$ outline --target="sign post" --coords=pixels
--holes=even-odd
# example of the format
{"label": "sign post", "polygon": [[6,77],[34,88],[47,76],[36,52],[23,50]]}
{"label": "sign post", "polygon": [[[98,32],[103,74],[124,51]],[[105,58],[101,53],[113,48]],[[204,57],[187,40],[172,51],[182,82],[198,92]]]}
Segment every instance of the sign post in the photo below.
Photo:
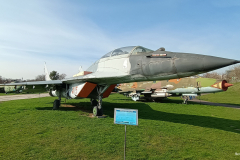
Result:
{"label": "sign post", "polygon": [[125,125],[125,134],[124,151],[124,160],[125,160],[126,152],[126,126],[129,125],[133,125],[137,126],[138,124],[138,110],[134,109],[126,109],[118,108],[114,108],[114,124],[121,124]]}

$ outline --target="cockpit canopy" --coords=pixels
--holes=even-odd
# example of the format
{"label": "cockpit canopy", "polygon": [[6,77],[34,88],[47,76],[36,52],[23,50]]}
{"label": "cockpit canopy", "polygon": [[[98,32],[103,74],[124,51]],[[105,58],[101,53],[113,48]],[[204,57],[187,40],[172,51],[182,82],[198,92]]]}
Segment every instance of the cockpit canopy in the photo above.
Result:
{"label": "cockpit canopy", "polygon": [[129,47],[124,47],[116,49],[106,54],[102,57],[100,58],[103,58],[115,56],[125,54],[133,54],[146,53],[153,52],[152,50],[139,46],[127,46]]}

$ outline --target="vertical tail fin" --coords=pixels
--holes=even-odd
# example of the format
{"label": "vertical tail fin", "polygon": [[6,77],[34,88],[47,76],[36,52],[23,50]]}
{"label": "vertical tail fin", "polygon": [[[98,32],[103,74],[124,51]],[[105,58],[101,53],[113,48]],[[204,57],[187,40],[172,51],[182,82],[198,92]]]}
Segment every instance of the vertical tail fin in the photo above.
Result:
{"label": "vertical tail fin", "polygon": [[45,77],[45,81],[50,81],[52,79],[50,79],[48,71],[46,66],[46,62],[45,61],[44,67]]}

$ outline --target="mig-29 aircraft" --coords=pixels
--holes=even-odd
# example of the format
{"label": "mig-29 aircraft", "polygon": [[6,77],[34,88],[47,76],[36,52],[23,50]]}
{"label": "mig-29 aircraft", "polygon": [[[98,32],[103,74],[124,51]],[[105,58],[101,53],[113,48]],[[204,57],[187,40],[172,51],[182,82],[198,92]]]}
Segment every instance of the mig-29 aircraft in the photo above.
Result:
{"label": "mig-29 aircraft", "polygon": [[166,51],[163,47],[155,51],[139,46],[130,46],[116,49],[107,53],[89,67],[82,75],[61,80],[40,81],[8,84],[0,84],[3,85],[21,85],[28,86],[28,88],[34,88],[36,85],[44,91],[50,90],[50,95],[58,97],[54,102],[53,109],[58,109],[60,105],[61,97],[72,99],[75,98],[90,98],[93,106],[93,114],[96,116],[100,116],[103,114],[102,109],[102,99],[108,97],[111,92],[117,84],[124,83],[142,81],[149,81],[173,79],[192,76],[234,64],[239,63],[240,61],[204,55],[187,53],[182,53]]}
{"label": "mig-29 aircraft", "polygon": [[225,80],[219,80],[211,78],[192,77],[189,77],[185,78],[175,79],[160,81],[151,81],[139,82],[127,83],[119,84],[118,89],[120,94],[122,94],[130,97],[135,101],[140,100],[140,95],[144,95],[144,97],[141,97],[149,101],[160,101],[165,98],[172,96],[180,96],[184,98],[184,103],[186,104],[189,98],[195,97],[205,93],[213,93],[225,91],[229,88],[228,87],[232,86],[234,84],[230,84]]}

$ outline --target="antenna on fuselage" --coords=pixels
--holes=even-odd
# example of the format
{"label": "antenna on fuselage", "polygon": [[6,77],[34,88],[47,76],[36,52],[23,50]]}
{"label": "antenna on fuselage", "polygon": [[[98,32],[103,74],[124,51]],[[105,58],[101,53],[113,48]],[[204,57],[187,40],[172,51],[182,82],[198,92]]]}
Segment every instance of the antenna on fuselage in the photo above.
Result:
{"label": "antenna on fuselage", "polygon": [[79,73],[82,72],[83,72],[82,66],[80,66],[79,69]]}

